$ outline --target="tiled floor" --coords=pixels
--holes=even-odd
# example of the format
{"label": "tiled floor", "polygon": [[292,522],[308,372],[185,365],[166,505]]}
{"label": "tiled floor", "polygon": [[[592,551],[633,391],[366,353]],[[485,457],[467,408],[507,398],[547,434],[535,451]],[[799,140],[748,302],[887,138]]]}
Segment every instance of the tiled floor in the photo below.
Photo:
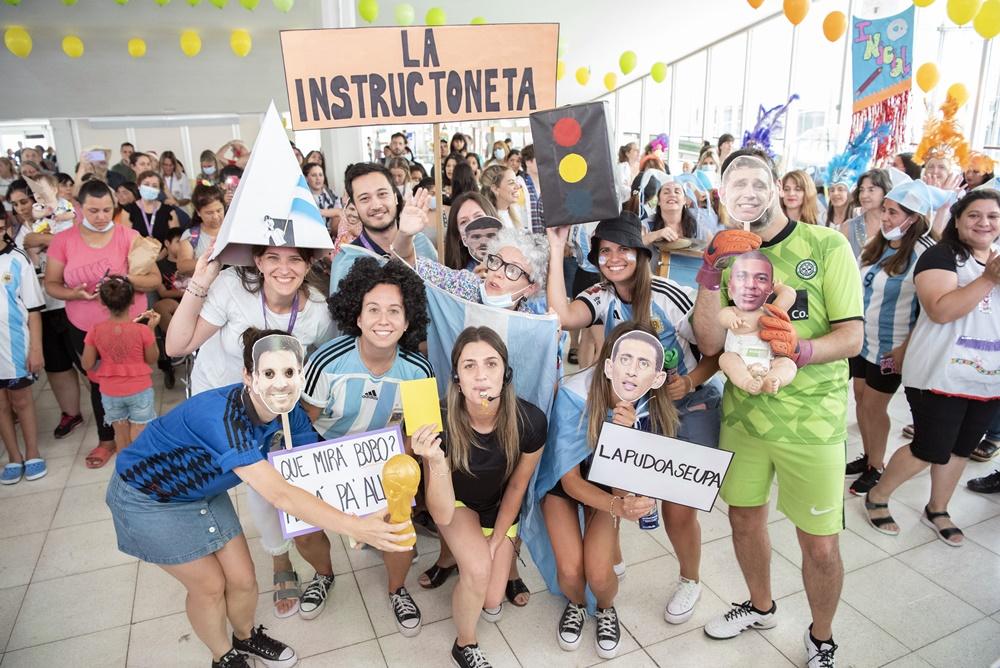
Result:
{"label": "tiled floor", "polygon": [[[165,667],[208,666],[210,657],[186,623],[183,589],[162,571],[118,553],[103,495],[111,468],[86,470],[82,458],[97,441],[91,421],[60,442],[50,437],[59,415],[51,392],[42,381],[36,389],[43,454],[49,461],[48,477],[0,489],[0,664],[3,668],[52,665]],[[955,520],[967,531],[967,546],[957,550],[941,544],[918,520],[930,485],[926,474],[906,484],[896,496],[892,510],[904,529],[896,539],[875,533],[864,522],[860,499],[847,499],[847,526],[840,540],[847,574],[835,626],[840,666],[946,667],[985,667],[1000,656],[1000,497],[978,496],[960,486],[951,507]],[[679,627],[664,623],[661,611],[679,569],[663,531],[647,533],[626,522],[621,541],[628,568],[617,603],[625,630],[619,666],[782,666],[803,664],[802,636],[809,614],[800,574],[801,559],[793,525],[776,511],[771,518],[773,584],[780,614],[778,627],[727,641],[712,641],[701,631],[704,622],[747,594],[732,549],[726,509],[721,502],[711,514],[702,515],[704,592],[693,620]],[[407,583],[423,612],[425,626],[418,638],[406,639],[395,633],[384,591],[383,569],[375,553],[351,551],[339,540],[334,541],[335,584],[329,609],[315,621],[276,620],[271,613],[270,563],[245,512],[243,490],[234,493],[246,527],[261,586],[258,621],[296,648],[305,666],[445,666],[455,630],[450,619],[450,592],[455,579],[433,593],[420,589],[415,577],[435,560],[437,543],[421,536],[418,545],[421,555]],[[560,651],[553,635],[563,602],[545,591],[530,559],[522,571],[535,596],[524,610],[509,607],[499,625],[479,623],[480,642],[494,666],[585,666],[601,662],[589,641],[573,654]],[[900,445],[899,429],[909,418],[902,395],[892,401],[893,431],[889,447]],[[181,398],[181,392],[158,390],[164,412]],[[965,478],[990,473],[992,465],[971,463]],[[856,427],[852,424],[851,459],[859,449]],[[307,578],[311,570],[296,556],[297,570]]]}

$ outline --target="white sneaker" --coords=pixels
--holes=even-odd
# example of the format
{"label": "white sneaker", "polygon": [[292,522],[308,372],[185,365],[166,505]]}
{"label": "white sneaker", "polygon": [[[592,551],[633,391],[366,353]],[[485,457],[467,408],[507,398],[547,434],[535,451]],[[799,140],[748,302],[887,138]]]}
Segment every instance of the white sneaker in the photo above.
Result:
{"label": "white sneaker", "polygon": [[481,612],[481,617],[486,621],[490,623],[497,623],[503,618],[503,605],[502,602],[498,607],[491,609],[483,608]]}
{"label": "white sneaker", "polygon": [[725,614],[710,621],[705,625],[704,630],[707,636],[717,639],[727,639],[735,637],[744,631],[750,629],[766,629],[773,628],[776,624],[775,616],[776,612],[776,605],[772,604],[771,611],[762,614],[754,610],[749,600],[741,604],[733,603],[733,607]]}
{"label": "white sneaker", "polygon": [[620,582],[624,580],[626,573],[626,567],[624,561],[614,564],[613,568],[616,576],[619,581]]}
{"label": "white sneaker", "polygon": [[832,640],[822,642],[818,648],[811,638],[810,629],[806,629],[804,640],[806,650],[807,660],[807,668],[835,668],[835,661],[834,654],[838,647]]}
{"label": "white sneaker", "polygon": [[664,619],[671,624],[682,624],[688,621],[693,614],[696,604],[700,597],[701,591],[701,583],[680,577],[678,584],[664,611]]}

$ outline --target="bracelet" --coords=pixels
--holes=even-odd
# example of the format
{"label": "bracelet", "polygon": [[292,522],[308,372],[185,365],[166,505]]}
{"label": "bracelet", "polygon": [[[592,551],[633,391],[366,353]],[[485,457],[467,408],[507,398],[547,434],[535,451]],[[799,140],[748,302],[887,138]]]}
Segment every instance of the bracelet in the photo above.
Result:
{"label": "bracelet", "polygon": [[619,496],[612,495],[610,504],[609,513],[612,517],[612,522],[614,527],[617,528],[619,524],[620,519],[620,515],[616,515],[614,512],[614,504],[616,500],[620,500],[624,504],[624,498]]}
{"label": "bracelet", "polygon": [[199,292],[193,289],[191,285],[190,285],[185,288],[185,292],[191,294],[197,298],[203,299],[207,298],[207,292]]}
{"label": "bracelet", "polygon": [[680,377],[686,382],[686,389],[685,393],[689,394],[695,389],[695,384],[692,378],[687,374]]}
{"label": "bracelet", "polygon": [[195,287],[195,289],[207,294],[209,288],[202,285],[193,280],[193,276],[188,282],[188,285]]}

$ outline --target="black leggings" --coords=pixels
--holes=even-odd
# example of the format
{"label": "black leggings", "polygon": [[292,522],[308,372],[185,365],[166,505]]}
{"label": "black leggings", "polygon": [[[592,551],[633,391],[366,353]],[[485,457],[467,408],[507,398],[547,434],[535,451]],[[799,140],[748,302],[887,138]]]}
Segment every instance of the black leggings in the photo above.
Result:
{"label": "black leggings", "polygon": [[968,458],[983,437],[1000,407],[1000,400],[982,401],[933,393],[928,390],[906,387],[905,392],[914,420],[914,438],[910,446],[911,452],[917,459],[934,464],[947,464],[952,455]]}
{"label": "black leggings", "polygon": [[[98,436],[100,441],[114,441],[114,429],[106,423],[99,384],[88,379],[91,403],[94,417],[97,424]],[[68,333],[77,356],[75,365],[86,378],[81,362],[84,346],[85,332],[75,327],[72,323],[68,323]]]}

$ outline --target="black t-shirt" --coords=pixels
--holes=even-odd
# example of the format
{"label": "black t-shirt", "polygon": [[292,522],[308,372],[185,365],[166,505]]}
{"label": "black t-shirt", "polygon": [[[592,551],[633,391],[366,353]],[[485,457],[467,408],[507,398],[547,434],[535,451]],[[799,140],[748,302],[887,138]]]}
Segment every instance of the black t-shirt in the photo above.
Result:
{"label": "black t-shirt", "polygon": [[[173,206],[162,203],[152,215],[145,213],[145,218],[137,203],[132,203],[124,207],[132,222],[133,228],[143,237],[151,236],[162,243],[165,239],[166,232],[169,227]],[[149,220],[152,234],[146,226],[146,220]]]}
{"label": "black t-shirt", "polygon": [[[494,432],[487,435],[477,434],[477,442],[469,451],[469,468],[472,475],[457,471],[452,471],[452,480],[456,499],[479,514],[482,527],[493,528],[506,486],[504,476],[506,469],[506,459]],[[518,430],[520,435],[520,453],[525,454],[536,452],[545,444],[547,431],[547,418],[538,407],[521,399],[517,399]],[[442,436],[442,447],[447,454],[447,434]]]}
{"label": "black t-shirt", "polygon": [[169,260],[166,256],[156,262],[161,275],[162,283],[165,289],[170,290],[176,289],[175,282],[177,271],[177,267],[176,262]]}
{"label": "black t-shirt", "polygon": [[[939,269],[957,273],[959,260],[952,245],[947,243],[943,243],[939,242],[922,253],[918,259],[914,271],[914,276],[924,271],[932,269]],[[973,261],[983,265],[973,258],[970,253],[968,261]]]}

